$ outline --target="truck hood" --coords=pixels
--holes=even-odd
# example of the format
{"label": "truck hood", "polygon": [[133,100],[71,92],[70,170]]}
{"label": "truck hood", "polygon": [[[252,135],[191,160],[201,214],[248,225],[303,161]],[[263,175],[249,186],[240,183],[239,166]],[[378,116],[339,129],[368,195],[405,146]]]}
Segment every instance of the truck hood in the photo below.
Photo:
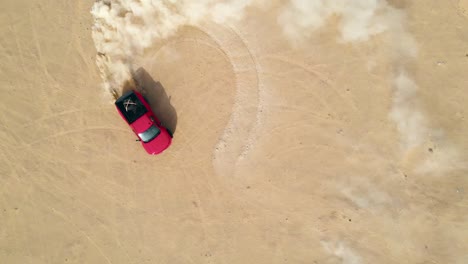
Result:
{"label": "truck hood", "polygon": [[164,129],[160,127],[161,131],[161,132],[157,137],[150,141],[146,143],[142,141],[142,144],[147,153],[154,155],[154,154],[158,154],[162,152],[166,149],[168,148],[172,141],[172,139],[168,132]]}

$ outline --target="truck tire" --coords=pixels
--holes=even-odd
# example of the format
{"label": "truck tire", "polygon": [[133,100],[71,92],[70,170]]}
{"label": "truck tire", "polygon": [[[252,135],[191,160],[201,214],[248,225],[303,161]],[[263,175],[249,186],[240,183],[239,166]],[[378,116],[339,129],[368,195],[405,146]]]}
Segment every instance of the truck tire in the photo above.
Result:
{"label": "truck tire", "polygon": [[172,139],[173,137],[173,133],[170,129],[166,128],[166,129],[169,134]]}

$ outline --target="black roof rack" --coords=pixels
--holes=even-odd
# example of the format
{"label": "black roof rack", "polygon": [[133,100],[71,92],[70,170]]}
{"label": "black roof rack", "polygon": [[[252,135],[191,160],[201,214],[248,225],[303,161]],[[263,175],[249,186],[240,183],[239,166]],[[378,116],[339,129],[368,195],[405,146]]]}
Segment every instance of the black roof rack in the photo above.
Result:
{"label": "black roof rack", "polygon": [[129,91],[116,100],[115,104],[126,119],[129,124],[133,123],[136,120],[147,112],[146,108],[133,91]]}

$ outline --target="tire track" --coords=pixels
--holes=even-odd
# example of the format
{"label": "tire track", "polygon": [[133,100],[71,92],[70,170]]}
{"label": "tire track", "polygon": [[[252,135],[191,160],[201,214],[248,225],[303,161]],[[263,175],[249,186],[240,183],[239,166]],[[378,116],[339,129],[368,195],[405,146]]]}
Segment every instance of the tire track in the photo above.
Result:
{"label": "tire track", "polygon": [[33,120],[21,126],[21,128],[26,128],[33,125],[37,123],[42,123],[42,122],[50,119],[54,119],[61,116],[66,115],[74,114],[80,112],[84,112],[89,111],[92,113],[96,113],[95,112],[90,110],[101,110],[104,108],[102,107],[91,107],[84,109],[85,108],[77,109],[66,110],[56,113],[48,114],[42,117]]}
{"label": "tire track", "polygon": [[52,207],[49,207],[50,211],[51,211],[56,215],[58,216],[66,222],[71,226],[75,228],[75,230],[81,233],[89,242],[99,253],[106,261],[108,264],[112,264],[112,261],[111,261],[109,256],[105,253],[102,247],[85,231],[81,228],[73,221],[63,213]]}
{"label": "tire track", "polygon": [[218,141],[213,152],[212,163],[216,172],[220,175],[224,174],[228,171],[233,174],[237,163],[245,157],[252,148],[255,142],[255,133],[260,124],[263,107],[261,89],[261,81],[259,77],[259,67],[256,59],[249,49],[245,39],[231,27],[227,27],[219,25],[211,24],[198,27],[207,35],[218,44],[220,48],[230,61],[236,78],[236,93],[230,119]]}
{"label": "tire track", "polygon": [[117,131],[128,132],[128,130],[119,128],[103,127],[89,127],[85,128],[79,129],[74,129],[56,133],[45,137],[40,138],[28,143],[25,143],[26,147],[30,147],[40,142],[45,140],[49,140],[60,137],[75,133],[80,133],[85,131],[98,130],[112,130]]}
{"label": "tire track", "polygon": [[[317,70],[313,67],[311,67],[303,63],[296,61],[284,56],[274,55],[270,55],[263,57],[266,59],[279,61],[301,69],[317,78],[328,87],[330,87],[333,91],[335,95],[343,101],[346,102],[353,107],[355,111],[358,109],[354,102],[351,98],[346,98],[333,85],[333,80],[331,79],[325,74]],[[328,104],[327,107],[329,107]]]}

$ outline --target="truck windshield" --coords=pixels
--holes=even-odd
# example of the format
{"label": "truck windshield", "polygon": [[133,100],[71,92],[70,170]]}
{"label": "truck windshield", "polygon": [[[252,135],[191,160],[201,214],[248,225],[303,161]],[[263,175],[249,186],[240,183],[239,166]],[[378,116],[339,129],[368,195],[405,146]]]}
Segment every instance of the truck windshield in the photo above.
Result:
{"label": "truck windshield", "polygon": [[144,143],[148,142],[152,140],[159,135],[161,131],[160,130],[159,128],[153,125],[151,125],[147,130],[141,133],[138,133],[138,135]]}

